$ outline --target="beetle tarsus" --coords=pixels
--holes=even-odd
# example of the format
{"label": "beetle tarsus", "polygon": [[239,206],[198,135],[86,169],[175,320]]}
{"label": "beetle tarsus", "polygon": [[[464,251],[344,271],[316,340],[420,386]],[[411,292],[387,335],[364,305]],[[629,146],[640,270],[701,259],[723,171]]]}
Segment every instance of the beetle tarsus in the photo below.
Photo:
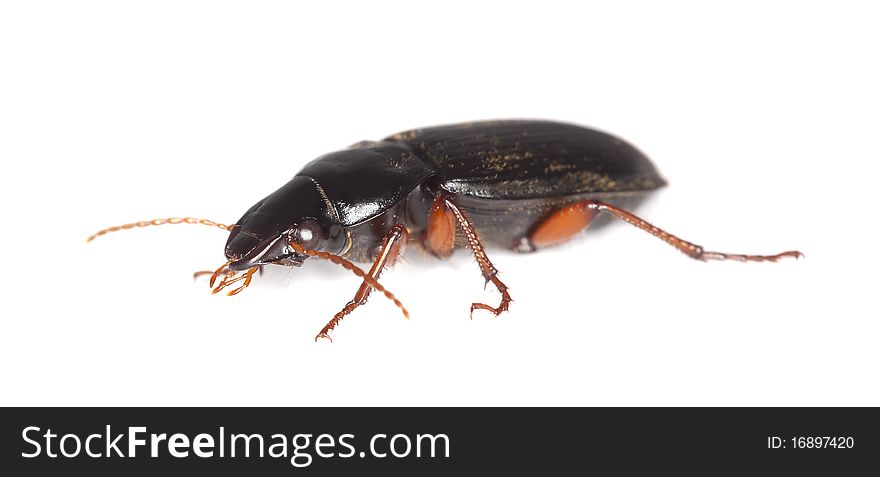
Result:
{"label": "beetle tarsus", "polygon": [[322,332],[315,336],[315,342],[318,342],[319,339],[326,339],[330,341],[332,343],[333,341],[331,337],[327,333],[323,332]]}
{"label": "beetle tarsus", "polygon": [[699,259],[706,261],[711,260],[729,260],[745,262],[777,262],[783,258],[790,257],[798,260],[805,257],[804,254],[798,251],[787,251],[774,255],[757,255],[731,254],[720,252],[703,252]]}
{"label": "beetle tarsus", "polygon": [[501,294],[502,298],[497,308],[481,303],[472,303],[470,316],[473,320],[473,313],[477,308],[492,312],[496,317],[508,309],[512,300],[508,292],[508,287],[498,277],[498,272],[489,259],[482,244],[479,239],[476,229],[467,217],[447,195],[441,194],[434,200],[441,201],[448,210],[453,214],[462,230],[486,281],[484,288],[489,282],[493,283]]}
{"label": "beetle tarsus", "polygon": [[498,279],[497,274],[486,280],[486,284],[492,282],[502,295],[501,301],[497,307],[493,307],[483,303],[472,303],[470,313],[470,318],[472,321],[474,311],[478,309],[489,311],[496,317],[502,313],[509,310],[509,304],[513,301],[508,292],[509,288],[502,282]]}
{"label": "beetle tarsus", "polygon": [[586,207],[593,210],[606,212],[662,240],[691,258],[702,261],[715,260],[729,260],[745,262],[776,262],[785,257],[793,257],[797,259],[805,256],[800,251],[788,251],[773,255],[757,255],[731,254],[720,252],[706,252],[702,246],[689,242],[665,231],[628,211],[604,202],[592,200],[582,202]]}
{"label": "beetle tarsus", "polygon": [[332,340],[329,335],[329,334],[345,316],[351,313],[359,304],[352,301],[347,304],[343,309],[334,316],[316,336],[316,341],[320,338],[326,338]]}
{"label": "beetle tarsus", "polygon": [[492,313],[495,317],[499,316],[502,312],[508,311],[508,307],[506,302],[502,302],[498,307],[493,307],[489,305],[482,303],[472,303],[470,313],[470,319],[473,320],[473,312],[479,309],[488,311]]}

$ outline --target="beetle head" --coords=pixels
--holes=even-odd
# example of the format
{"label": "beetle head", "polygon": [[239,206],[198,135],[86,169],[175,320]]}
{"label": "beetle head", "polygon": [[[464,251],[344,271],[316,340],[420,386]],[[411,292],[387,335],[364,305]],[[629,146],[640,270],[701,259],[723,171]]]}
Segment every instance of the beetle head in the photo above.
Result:
{"label": "beetle head", "polygon": [[231,262],[228,267],[234,271],[245,270],[259,265],[274,264],[289,266],[300,266],[307,257],[293,249],[292,242],[307,250],[337,250],[342,239],[340,226],[328,217],[328,205],[314,183],[306,177],[297,176],[278,190],[253,206],[242,217],[231,230],[225,249],[226,256]]}

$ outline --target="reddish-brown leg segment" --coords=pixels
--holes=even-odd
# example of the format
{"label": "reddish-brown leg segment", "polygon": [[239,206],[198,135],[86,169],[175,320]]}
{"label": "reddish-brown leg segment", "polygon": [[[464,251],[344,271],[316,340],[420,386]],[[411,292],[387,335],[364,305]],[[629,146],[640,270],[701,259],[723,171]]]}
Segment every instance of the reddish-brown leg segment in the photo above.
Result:
{"label": "reddish-brown leg segment", "polygon": [[596,215],[596,211],[589,208],[585,202],[577,202],[561,208],[543,220],[531,233],[529,237],[532,246],[526,249],[543,248],[565,242],[585,229]]}
{"label": "reddish-brown leg segment", "polygon": [[[489,259],[479,239],[476,229],[460,208],[445,194],[439,194],[435,199],[431,211],[428,228],[424,242],[429,250],[437,256],[448,256],[454,246],[455,224],[448,220],[453,217],[461,228],[470,248],[476,259],[485,280],[494,284],[502,296],[500,303],[496,308],[482,303],[471,303],[471,318],[476,309],[488,310],[496,316],[503,312],[507,311],[512,300],[508,292],[508,288],[498,277],[498,272]],[[431,248],[437,243],[441,243],[445,246],[439,250]],[[437,235],[443,236],[445,240],[430,240]],[[445,239],[450,232],[452,236],[452,241]]]}
{"label": "reddish-brown leg segment", "polygon": [[784,257],[791,257],[798,258],[804,255],[797,251],[788,251],[773,255],[756,255],[734,254],[706,251],[700,246],[682,239],[655,226],[635,215],[625,210],[601,201],[587,200],[568,205],[548,217],[535,228],[530,235],[532,245],[539,248],[561,242],[569,238],[587,226],[592,219],[599,212],[606,212],[647,232],[671,245],[691,258],[704,261],[709,260],[734,260],[746,262],[776,261]]}
{"label": "reddish-brown leg segment", "polygon": [[[396,224],[385,236],[379,252],[370,270],[367,275],[377,280],[386,266],[393,265],[397,258],[403,253],[408,237],[408,233],[404,225]],[[330,339],[329,332],[335,328],[344,317],[360,306],[366,303],[373,288],[368,282],[364,281],[359,288],[354,297],[342,310],[335,315],[315,337],[316,341],[321,338]]]}
{"label": "reddish-brown leg segment", "polygon": [[422,242],[430,253],[439,258],[447,258],[453,253],[457,229],[456,228],[456,217],[452,212],[445,204],[442,198],[439,195],[434,201],[430,210],[427,227],[422,236]]}

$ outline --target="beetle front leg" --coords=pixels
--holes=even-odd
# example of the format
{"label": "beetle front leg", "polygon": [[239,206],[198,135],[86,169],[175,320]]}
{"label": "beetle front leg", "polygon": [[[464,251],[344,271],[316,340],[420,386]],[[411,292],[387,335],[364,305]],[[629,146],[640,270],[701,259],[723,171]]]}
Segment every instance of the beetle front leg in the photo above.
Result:
{"label": "beetle front leg", "polygon": [[[396,224],[386,234],[378,254],[368,274],[376,281],[386,266],[392,265],[403,252],[409,235],[405,226],[401,224]],[[344,308],[334,316],[316,336],[315,340],[322,338],[330,339],[329,332],[333,330],[345,316],[349,314],[358,307],[366,303],[373,288],[368,282],[364,280],[352,300],[346,304]]]}
{"label": "beetle front leg", "polygon": [[452,251],[456,231],[455,226],[456,222],[462,229],[463,233],[487,283],[492,282],[502,295],[501,301],[496,308],[483,303],[472,303],[470,315],[471,319],[475,310],[480,309],[489,311],[497,316],[508,309],[512,299],[508,292],[508,288],[498,277],[498,272],[489,259],[482,244],[479,239],[476,229],[465,214],[451,199],[447,194],[440,193],[435,199],[431,211],[428,229],[423,239],[429,251],[439,257],[448,256]]}
{"label": "beetle front leg", "polygon": [[804,255],[798,251],[787,251],[772,255],[749,255],[707,251],[701,246],[682,239],[659,228],[628,211],[604,202],[593,200],[586,200],[573,203],[561,208],[539,223],[529,236],[527,248],[541,248],[563,242],[585,229],[599,212],[606,212],[662,240],[693,259],[704,261],[711,260],[732,260],[746,262],[759,262],[770,261],[775,262],[784,257],[800,258]]}

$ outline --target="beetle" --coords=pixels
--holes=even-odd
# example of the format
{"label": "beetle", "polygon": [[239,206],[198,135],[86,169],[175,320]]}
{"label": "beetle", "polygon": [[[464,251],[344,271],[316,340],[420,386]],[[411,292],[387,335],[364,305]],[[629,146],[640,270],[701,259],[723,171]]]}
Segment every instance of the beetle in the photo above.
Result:
{"label": "beetle", "polygon": [[[408,242],[415,242],[437,258],[448,258],[456,247],[469,247],[487,284],[491,282],[502,296],[497,306],[473,302],[470,311],[485,310],[497,316],[508,309],[513,299],[486,252],[487,245],[527,253],[560,244],[581,233],[603,212],[637,227],[662,240],[695,260],[776,261],[784,257],[800,258],[804,255],[794,250],[771,255],[749,255],[712,252],[658,228],[630,212],[647,194],[667,184],[650,160],[639,149],[612,134],[574,124],[535,120],[496,120],[430,127],[397,133],[379,141],[366,141],[316,158],[280,188],[252,206],[231,226],[203,219],[174,218],[140,222],[104,229],[88,239],[121,229],[170,223],[201,223],[230,231],[225,247],[226,263],[210,275],[214,293],[236,283],[240,284],[227,294],[234,295],[249,285],[255,272],[265,265],[300,266],[310,256],[324,258],[348,268],[364,280],[354,296],[318,333],[314,339],[326,338],[345,316],[366,303],[373,288],[383,293],[408,314],[399,301],[378,282],[381,273],[401,256]],[[371,263],[367,273],[351,262]]]}

